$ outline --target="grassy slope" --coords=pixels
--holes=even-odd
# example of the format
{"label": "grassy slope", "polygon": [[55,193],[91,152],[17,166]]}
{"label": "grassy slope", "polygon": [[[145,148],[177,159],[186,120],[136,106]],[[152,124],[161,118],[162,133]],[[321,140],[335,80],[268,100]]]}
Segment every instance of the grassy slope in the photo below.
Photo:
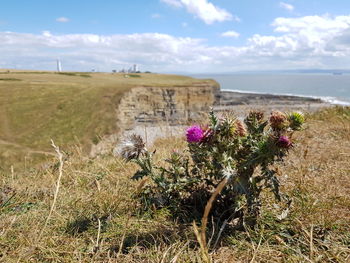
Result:
{"label": "grassy slope", "polygon": [[172,75],[146,74],[140,74],[141,77],[133,78],[125,78],[123,74],[110,74],[96,73],[92,74],[76,73],[69,73],[57,74],[50,72],[12,71],[8,73],[3,70],[0,74],[0,167],[6,164],[19,163],[23,164],[24,156],[29,160],[43,157],[42,153],[50,149],[50,139],[63,146],[75,143],[80,143],[85,146],[92,141],[95,137],[109,133],[118,129],[115,117],[115,109],[122,94],[131,87],[139,85],[157,85],[161,86],[184,85],[192,83],[197,80],[187,77]]}
{"label": "grassy slope", "polygon": [[[31,170],[24,173],[4,173],[0,185],[4,201],[13,196],[0,210],[0,261],[8,262],[203,262],[191,227],[178,225],[168,218],[166,210],[160,211],[153,217],[149,215],[136,215],[135,210],[138,204],[131,197],[138,183],[130,180],[135,167],[111,156],[105,156],[97,160],[86,160],[77,151],[64,163],[64,171],[56,209],[44,230],[43,226],[52,202],[55,182],[57,178],[57,162],[53,158],[49,170]],[[350,256],[350,120],[350,108],[338,108],[324,111],[308,117],[308,127],[298,135],[298,145],[280,168],[284,189],[294,200],[290,215],[283,221],[276,220],[272,213],[275,207],[263,205],[264,211],[260,226],[256,231],[227,233],[223,237],[220,242],[221,247],[211,251],[211,257],[218,262],[349,262]],[[170,138],[156,142],[157,156],[164,159],[173,148],[181,148],[185,146],[183,139]],[[266,195],[266,202],[270,199],[271,195]],[[43,235],[39,238],[41,230]]]}

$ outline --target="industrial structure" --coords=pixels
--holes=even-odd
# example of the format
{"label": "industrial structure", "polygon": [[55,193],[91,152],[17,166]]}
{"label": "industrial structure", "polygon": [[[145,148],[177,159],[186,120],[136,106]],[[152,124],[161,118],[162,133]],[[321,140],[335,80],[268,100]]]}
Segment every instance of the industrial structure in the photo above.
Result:
{"label": "industrial structure", "polygon": [[57,60],[57,72],[61,72],[62,71],[61,62],[58,58]]}
{"label": "industrial structure", "polygon": [[119,70],[119,73],[138,73],[139,71],[137,64],[133,64],[133,66],[132,66],[128,69],[122,68],[124,69]]}

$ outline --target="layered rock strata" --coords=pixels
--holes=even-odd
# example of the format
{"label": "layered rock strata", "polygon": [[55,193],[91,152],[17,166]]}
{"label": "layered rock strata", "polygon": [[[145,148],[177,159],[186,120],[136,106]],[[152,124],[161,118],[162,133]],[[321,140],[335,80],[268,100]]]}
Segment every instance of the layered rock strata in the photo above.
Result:
{"label": "layered rock strata", "polygon": [[127,129],[139,124],[150,124],[165,123],[169,125],[178,125],[201,119],[203,115],[207,113],[210,108],[215,104],[219,90],[217,86],[210,84],[197,84],[192,86],[154,87],[135,87],[124,96],[119,105],[117,110],[118,114],[119,125]]}
{"label": "layered rock strata", "polygon": [[187,86],[169,86],[165,87],[155,86],[141,86],[135,87],[125,93],[116,108],[116,119],[119,132],[105,137],[96,145],[92,145],[90,156],[95,156],[101,153],[106,153],[110,151],[121,138],[125,131],[132,130],[139,126],[146,127],[176,126],[183,125],[200,120],[207,116],[209,109],[219,101],[219,85],[213,81],[198,83]]}

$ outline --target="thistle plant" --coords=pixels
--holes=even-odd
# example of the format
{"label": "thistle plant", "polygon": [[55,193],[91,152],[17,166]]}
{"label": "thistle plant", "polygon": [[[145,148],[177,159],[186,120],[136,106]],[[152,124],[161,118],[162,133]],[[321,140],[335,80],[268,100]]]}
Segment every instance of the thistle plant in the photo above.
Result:
{"label": "thistle plant", "polygon": [[[282,162],[289,151],[295,145],[292,138],[293,133],[301,129],[304,122],[303,114],[295,112],[287,114],[280,112],[272,112],[268,119],[264,119],[264,113],[259,111],[251,111],[243,122],[230,113],[219,119],[211,110],[208,124],[204,127],[196,125],[190,127],[186,130],[187,148],[182,151],[173,151],[166,161],[167,165],[157,166],[153,161],[153,153],[147,152],[140,137],[133,135],[134,146],[127,144],[122,151],[122,155],[129,161],[137,163],[140,168],[132,178],[136,180],[144,178],[149,178],[137,195],[144,209],[156,209],[165,207],[169,209],[176,218],[188,221],[200,219],[207,203],[213,192],[217,196],[210,213],[215,218],[222,220],[232,220],[238,218],[252,225],[256,223],[261,211],[261,194],[264,189],[270,190],[274,195],[277,201],[285,201],[285,196],[280,193],[280,183],[273,165],[277,162]],[[220,188],[220,194],[216,190],[217,186],[225,180],[225,186]]]}

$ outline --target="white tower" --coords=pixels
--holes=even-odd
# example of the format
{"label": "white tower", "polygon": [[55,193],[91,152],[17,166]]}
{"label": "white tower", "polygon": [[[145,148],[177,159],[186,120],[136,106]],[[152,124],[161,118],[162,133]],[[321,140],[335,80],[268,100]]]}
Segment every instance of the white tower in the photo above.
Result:
{"label": "white tower", "polygon": [[62,71],[61,64],[61,62],[58,58],[57,61],[57,71],[60,72]]}
{"label": "white tower", "polygon": [[134,64],[133,67],[133,71],[135,74],[138,70],[138,68],[136,64]]}

